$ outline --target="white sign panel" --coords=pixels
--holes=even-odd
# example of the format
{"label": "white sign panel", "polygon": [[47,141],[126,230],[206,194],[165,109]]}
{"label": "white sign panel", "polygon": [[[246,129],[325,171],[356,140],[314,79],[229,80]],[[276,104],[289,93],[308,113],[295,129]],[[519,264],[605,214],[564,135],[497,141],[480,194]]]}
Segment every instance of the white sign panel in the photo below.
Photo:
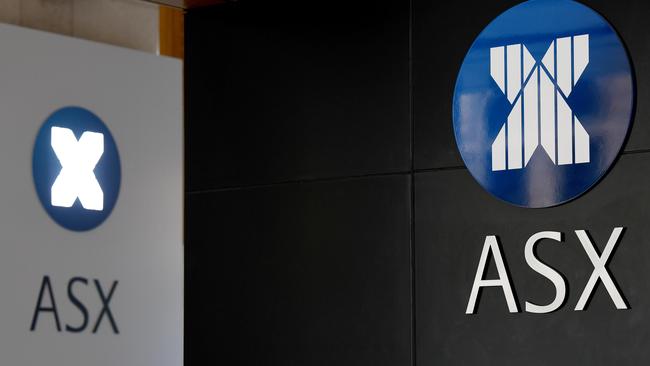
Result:
{"label": "white sign panel", "polygon": [[180,61],[123,49],[6,25],[0,25],[0,202],[0,357],[2,365],[23,366],[129,366],[181,366],[183,358],[183,272],[182,67]]}

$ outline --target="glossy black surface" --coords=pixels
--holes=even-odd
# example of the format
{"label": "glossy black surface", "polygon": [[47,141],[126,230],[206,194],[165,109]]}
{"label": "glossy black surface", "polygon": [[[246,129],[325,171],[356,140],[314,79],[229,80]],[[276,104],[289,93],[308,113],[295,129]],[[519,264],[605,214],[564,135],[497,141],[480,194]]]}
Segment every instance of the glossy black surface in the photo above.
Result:
{"label": "glossy black surface", "polygon": [[190,11],[187,16],[186,84],[188,187],[192,191],[226,187],[297,180],[403,171],[410,167],[409,73],[408,68],[409,10],[408,1],[362,1],[346,3],[343,7],[307,1],[242,1],[232,4]]}
{"label": "glossy black surface", "polygon": [[[650,337],[647,331],[650,320],[650,285],[648,273],[650,227],[647,222],[650,193],[650,153],[624,155],[610,174],[594,189],[579,199],[559,207],[547,209],[526,209],[514,207],[496,200],[483,190],[464,169],[417,174],[416,179],[415,224],[417,365],[531,365],[640,365],[650,363],[650,354],[646,352]],[[551,314],[509,313],[502,291],[498,288],[483,289],[475,315],[465,314],[474,278],[486,235],[498,235],[521,311],[526,301],[546,305],[555,298],[553,284],[529,267],[524,259],[524,244],[532,234],[547,230],[564,232],[563,243],[546,240],[537,244],[537,257],[563,274],[567,282],[568,296],[564,306]],[[626,229],[607,266],[629,305],[630,310],[617,310],[602,283],[598,284],[586,311],[573,311],[592,271],[593,267],[573,230],[587,230],[601,252],[615,226],[622,226]],[[498,278],[493,262],[486,278]]]}
{"label": "glossy black surface", "polygon": [[[474,38],[492,19],[518,1],[441,2],[430,0],[328,2],[240,0],[237,4],[188,10],[186,40],[186,365],[224,364],[243,365],[550,365],[636,365],[648,363],[649,287],[645,272],[650,258],[647,248],[650,156],[644,154],[624,156],[594,189],[575,201],[549,210],[516,209],[489,196],[464,169],[436,170],[461,166],[452,132],[451,101],[458,69]],[[527,237],[539,230],[563,230],[566,240],[564,244],[540,246],[539,254],[567,276],[570,298],[563,308],[550,315],[508,314],[499,291],[485,291],[476,316],[468,320],[463,314],[485,234],[500,234],[521,306],[525,300],[544,301],[554,294],[549,283],[526,267],[521,249]],[[649,5],[639,0],[620,2],[585,1],[614,24],[628,47],[637,76],[638,109],[626,150],[650,149],[650,128],[645,124],[650,62],[650,35],[645,26]],[[609,266],[633,309],[617,312],[600,284],[587,311],[579,313],[572,311],[592,267],[570,230],[588,229],[601,248],[615,224],[629,227]],[[412,7],[412,79],[409,74],[409,2]],[[411,198],[409,186],[413,175],[418,185]],[[416,168],[435,171],[415,174],[411,168],[412,158]],[[412,306],[412,285],[416,290]]]}
{"label": "glossy black surface", "polygon": [[186,292],[186,365],[222,364],[245,365],[410,365],[411,300],[409,243],[410,231],[410,196],[408,175],[301,184],[188,195],[187,205]]}

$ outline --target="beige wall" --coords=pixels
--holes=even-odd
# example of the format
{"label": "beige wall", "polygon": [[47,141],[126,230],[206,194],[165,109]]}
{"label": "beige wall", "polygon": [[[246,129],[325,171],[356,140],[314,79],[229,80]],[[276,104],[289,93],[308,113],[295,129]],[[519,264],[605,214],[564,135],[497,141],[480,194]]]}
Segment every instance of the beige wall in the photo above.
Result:
{"label": "beige wall", "polygon": [[159,17],[159,6],[139,0],[0,0],[0,22],[8,23],[116,45],[154,53],[158,52],[159,31],[158,27]]}

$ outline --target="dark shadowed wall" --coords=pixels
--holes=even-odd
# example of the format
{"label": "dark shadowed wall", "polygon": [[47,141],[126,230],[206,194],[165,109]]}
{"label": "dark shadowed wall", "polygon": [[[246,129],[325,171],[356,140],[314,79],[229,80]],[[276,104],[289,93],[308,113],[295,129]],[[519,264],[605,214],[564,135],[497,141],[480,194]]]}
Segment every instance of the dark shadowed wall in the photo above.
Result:
{"label": "dark shadowed wall", "polygon": [[[555,208],[534,210],[515,207],[494,199],[473,180],[459,158],[452,131],[451,106],[456,73],[473,40],[490,21],[517,2],[501,1],[366,0],[339,2],[241,0],[236,3],[190,10],[186,18],[186,365],[486,365],[490,364],[567,365],[647,364],[650,359],[650,275],[650,224],[650,124],[650,33],[645,29],[650,8],[645,1],[587,1],[620,31],[637,73],[637,114],[623,155],[599,185],[577,200]],[[484,290],[475,316],[464,314],[485,235],[499,235],[521,309],[525,301],[549,303],[555,293],[552,284],[525,265],[523,247],[528,236],[545,229],[564,232],[563,244],[540,246],[538,256],[564,274],[568,283],[567,305],[552,314],[509,314],[501,290]],[[609,267],[631,308],[617,311],[602,284],[597,287],[589,307],[583,312],[572,311],[593,268],[573,231],[586,228],[601,250],[615,225],[627,228]]]}

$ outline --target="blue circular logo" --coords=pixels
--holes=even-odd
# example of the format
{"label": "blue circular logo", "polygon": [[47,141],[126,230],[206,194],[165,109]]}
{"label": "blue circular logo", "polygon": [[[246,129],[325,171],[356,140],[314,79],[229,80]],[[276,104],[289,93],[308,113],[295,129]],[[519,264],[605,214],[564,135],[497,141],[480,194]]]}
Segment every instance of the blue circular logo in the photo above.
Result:
{"label": "blue circular logo", "polygon": [[116,203],[119,191],[121,178],[120,160],[115,142],[109,130],[99,117],[88,110],[78,107],[65,107],[56,111],[47,118],[38,132],[34,146],[32,167],[35,187],[40,202],[52,219],[65,228],[75,231],[87,231],[99,226],[110,214]]}
{"label": "blue circular logo", "polygon": [[580,196],[602,178],[617,157],[626,138],[633,114],[635,99],[634,77],[625,47],[613,28],[602,16],[580,3],[566,0],[532,0],[511,8],[492,21],[480,34],[465,57],[456,82],[453,104],[453,119],[456,141],[464,162],[475,179],[494,196],[517,206],[537,208],[558,205]]}

